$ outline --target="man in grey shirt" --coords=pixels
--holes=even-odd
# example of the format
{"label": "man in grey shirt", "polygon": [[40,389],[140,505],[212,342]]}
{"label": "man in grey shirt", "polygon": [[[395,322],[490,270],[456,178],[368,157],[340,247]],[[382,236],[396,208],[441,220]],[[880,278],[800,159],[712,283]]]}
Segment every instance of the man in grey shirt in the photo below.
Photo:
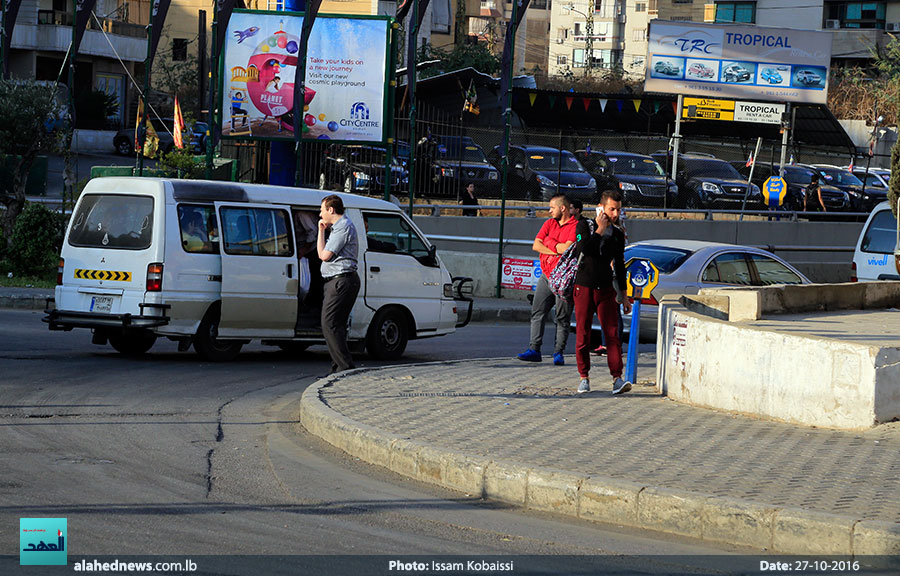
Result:
{"label": "man in grey shirt", "polygon": [[321,273],[324,280],[324,295],[321,320],[322,329],[332,360],[332,373],[355,368],[347,342],[347,332],[349,316],[360,289],[360,280],[357,272],[358,250],[358,236],[354,225],[344,214],[344,206],[341,198],[336,195],[330,195],[322,200],[318,226],[317,247],[318,255],[322,262]]}

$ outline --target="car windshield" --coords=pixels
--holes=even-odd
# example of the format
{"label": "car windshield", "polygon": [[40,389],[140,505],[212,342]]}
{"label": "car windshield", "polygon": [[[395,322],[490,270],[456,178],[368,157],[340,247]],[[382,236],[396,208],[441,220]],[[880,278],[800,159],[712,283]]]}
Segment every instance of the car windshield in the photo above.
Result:
{"label": "car windshield", "polygon": [[693,252],[689,250],[675,248],[648,244],[635,244],[626,247],[624,253],[624,259],[626,262],[633,258],[649,259],[657,268],[661,274],[670,274],[676,270],[690,257]]}
{"label": "car windshield", "polygon": [[831,184],[839,185],[862,186],[862,182],[858,178],[848,171],[837,169],[820,168],[819,170],[822,174],[827,182]]}
{"label": "car windshield", "polygon": [[538,171],[555,171],[559,170],[569,172],[585,172],[585,170],[571,152],[562,150],[561,165],[560,167],[560,152],[553,150],[545,151],[526,151],[528,158],[528,162],[531,169]]}
{"label": "car windshield", "polygon": [[860,245],[861,251],[871,253],[892,254],[896,244],[897,220],[893,215],[891,210],[884,210],[875,214],[866,230]]}
{"label": "car windshield", "polygon": [[664,172],[661,166],[655,160],[639,156],[616,156],[610,155],[609,159],[612,164],[614,172],[618,174],[642,175],[651,176],[665,176]]}
{"label": "car windshield", "polygon": [[446,160],[458,160],[466,162],[487,163],[487,160],[483,151],[479,146],[473,143],[463,143],[461,151],[457,142],[448,142],[439,145],[438,150],[441,159]]}
{"label": "car windshield", "polygon": [[784,171],[784,178],[788,183],[798,185],[808,185],[811,181],[811,179],[814,171],[797,167],[793,167],[787,166]]}
{"label": "car windshield", "polygon": [[707,177],[729,179],[743,179],[734,167],[726,162],[720,160],[706,159],[685,159],[686,172],[689,178],[698,177]]}
{"label": "car windshield", "polygon": [[73,246],[113,249],[139,250],[149,248],[152,238],[153,215],[154,203],[152,197],[132,195],[107,195],[89,194],[82,198],[76,211],[72,217],[68,241]]}

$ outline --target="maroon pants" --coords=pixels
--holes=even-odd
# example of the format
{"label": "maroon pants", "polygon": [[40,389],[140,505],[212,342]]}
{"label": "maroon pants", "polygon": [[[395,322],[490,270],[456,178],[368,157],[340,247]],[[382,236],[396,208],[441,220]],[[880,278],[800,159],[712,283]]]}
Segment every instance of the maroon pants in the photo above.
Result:
{"label": "maroon pants", "polygon": [[593,289],[575,284],[574,289],[574,306],[576,325],[576,347],[575,352],[579,375],[583,378],[588,378],[590,370],[590,341],[592,321],[596,310],[606,342],[608,364],[610,372],[613,378],[621,377],[623,369],[621,345],[618,334],[618,307],[615,290],[611,287],[607,289]]}

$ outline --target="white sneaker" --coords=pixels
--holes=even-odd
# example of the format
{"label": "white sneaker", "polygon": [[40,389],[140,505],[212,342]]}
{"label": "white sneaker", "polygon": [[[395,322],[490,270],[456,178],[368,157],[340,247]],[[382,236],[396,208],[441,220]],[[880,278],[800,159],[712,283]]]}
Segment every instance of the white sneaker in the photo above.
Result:
{"label": "white sneaker", "polygon": [[587,393],[590,392],[590,386],[588,378],[582,378],[578,387],[577,392],[579,394]]}
{"label": "white sneaker", "polygon": [[613,388],[612,393],[615,395],[621,394],[630,391],[632,387],[632,384],[621,379],[617,377],[613,384]]}

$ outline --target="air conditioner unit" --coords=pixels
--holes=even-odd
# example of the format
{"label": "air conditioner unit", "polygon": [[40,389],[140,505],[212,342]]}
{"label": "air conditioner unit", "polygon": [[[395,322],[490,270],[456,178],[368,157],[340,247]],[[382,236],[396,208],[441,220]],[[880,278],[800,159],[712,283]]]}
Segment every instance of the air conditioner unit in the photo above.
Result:
{"label": "air conditioner unit", "polygon": [[841,28],[840,24],[840,20],[834,19],[829,19],[825,21],[825,29],[839,29]]}
{"label": "air conditioner unit", "polygon": [[886,31],[891,32],[900,32],[900,22],[894,22],[890,23],[886,23]]}

